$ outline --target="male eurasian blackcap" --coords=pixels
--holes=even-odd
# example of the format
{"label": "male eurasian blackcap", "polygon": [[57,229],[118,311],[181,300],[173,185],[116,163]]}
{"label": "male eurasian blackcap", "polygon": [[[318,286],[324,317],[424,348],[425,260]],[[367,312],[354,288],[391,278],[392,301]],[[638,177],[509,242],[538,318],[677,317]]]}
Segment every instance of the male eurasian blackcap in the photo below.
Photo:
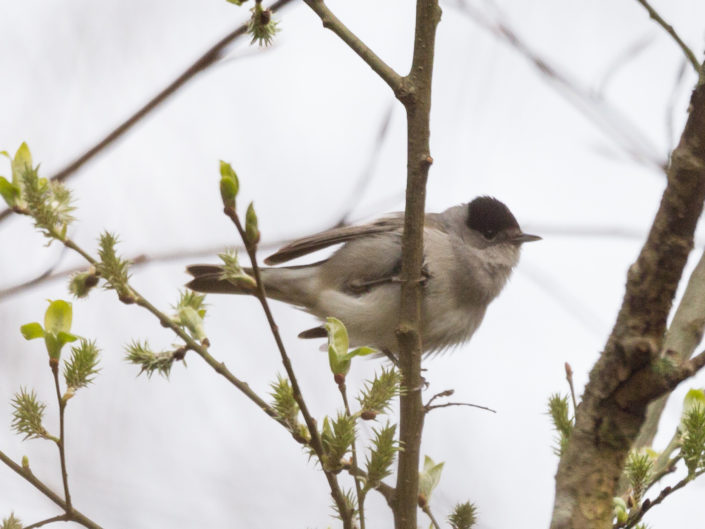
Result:
{"label": "male eurasian blackcap", "polygon": [[[401,239],[404,214],[396,213],[365,225],[336,228],[297,240],[285,246],[265,260],[266,264],[279,264],[338,243],[346,243],[329,258],[309,265],[261,269],[267,296],[299,307],[322,319],[333,315],[347,326],[351,346],[368,345],[393,355],[398,348],[395,332],[399,316],[400,295]],[[522,243],[539,240],[538,236],[523,233],[511,211],[500,200],[482,195],[469,203],[449,208],[441,213],[426,213],[424,231],[424,259],[422,293],[421,334],[424,353],[439,351],[468,340],[479,326],[489,303],[500,293],[518,260]],[[254,289],[236,285],[222,278],[222,268],[216,265],[194,265],[186,268],[194,278],[187,286],[195,291],[214,293],[252,294]],[[327,334],[321,326],[300,333],[301,338],[323,337]]]}

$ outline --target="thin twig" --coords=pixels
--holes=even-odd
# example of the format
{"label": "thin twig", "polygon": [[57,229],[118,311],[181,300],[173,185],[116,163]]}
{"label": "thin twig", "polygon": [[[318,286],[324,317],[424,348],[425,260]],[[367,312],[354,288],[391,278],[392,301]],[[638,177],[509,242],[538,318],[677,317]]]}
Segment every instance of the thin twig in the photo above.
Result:
{"label": "thin twig", "polygon": [[306,4],[320,17],[324,28],[330,29],[337,35],[375,71],[390,87],[396,96],[404,90],[404,79],[379,57],[335,16],[326,5],[323,0],[305,0]]}
{"label": "thin twig", "polygon": [[64,515],[60,515],[45,519],[23,527],[22,529],[34,529],[54,522],[65,521],[71,521],[71,517],[66,514],[62,514]]}
{"label": "thin twig", "polygon": [[[71,176],[81,167],[95,156],[122,136],[137,123],[157,107],[196,75],[215,63],[222,57],[225,49],[234,41],[247,33],[249,21],[242,24],[218,41],[200,57],[156,95],[152,98],[133,114],[94,145],[69,164],[50,177],[51,180],[62,181]],[[279,10],[291,2],[291,0],[278,0],[268,8],[273,11]],[[12,210],[7,208],[0,213],[0,221],[7,217]]]}
{"label": "thin twig", "polygon": [[427,413],[434,409],[455,406],[463,406],[476,408],[492,412],[493,413],[498,413],[494,409],[480,405],[470,403],[460,402],[450,402],[446,403],[429,406],[424,407],[425,413]]}
{"label": "thin twig", "polygon": [[433,409],[454,406],[465,406],[477,408],[496,413],[496,410],[483,406],[470,403],[456,402],[450,402],[442,404],[432,405],[433,402],[438,398],[448,397],[454,394],[456,390],[448,389],[436,394],[432,396],[424,406],[424,412],[427,413]]}
{"label": "thin twig", "polygon": [[665,487],[654,500],[645,499],[638,512],[631,516],[629,518],[625,523],[615,525],[615,529],[629,529],[635,526],[651,508],[661,503],[666,498],[674,492],[682,488],[698,476],[702,475],[704,471],[700,471],[691,476],[687,476],[677,483],[677,485]]}
{"label": "thin twig", "polygon": [[[389,507],[393,508],[393,502],[395,495],[395,489],[391,486],[383,482],[381,482],[373,489],[381,494],[386,501]],[[367,473],[360,468],[353,465],[344,466],[350,475],[356,478],[362,478],[365,482],[367,479]]]}
{"label": "thin twig", "polygon": [[[356,492],[358,503],[358,508],[360,524],[360,529],[365,529],[364,501],[366,496],[362,489],[360,481],[357,477],[353,477],[355,484]],[[338,388],[341,395],[348,418],[352,417],[347,395],[347,391],[344,379],[342,383],[338,384]],[[351,446],[352,458],[353,468],[359,468],[356,445],[356,437],[355,435]],[[357,422],[357,418],[355,418],[355,423]]]}
{"label": "thin twig", "polygon": [[259,265],[256,256],[256,244],[249,240],[237,214],[233,207],[226,207],[223,212],[231,219],[244,243],[252,265],[252,270],[257,286],[256,296],[260,302],[281,357],[282,363],[292,386],[293,395],[303,416],[311,437],[310,444],[320,461],[322,468],[330,487],[332,496],[335,501],[345,529],[352,529],[352,512],[347,506],[344,495],[338,483],[336,475],[326,469],[323,462],[325,453],[315,420],[309,411],[304,399],[290,360],[277,326],[272,314],[268,303]]}
{"label": "thin twig", "polygon": [[441,529],[440,525],[439,524],[434,517],[432,513],[428,504],[427,502],[422,508],[422,510],[429,518],[434,528],[435,529]]}
{"label": "thin twig", "polygon": [[[174,320],[159,310],[130,285],[127,285],[134,296],[134,303],[148,311],[158,318],[162,326],[170,329],[184,341],[186,347],[196,353],[205,360],[207,364],[237,388],[268,415],[290,431],[289,427],[273,408],[262,399],[251,389],[247,383],[241,380],[228,370],[224,363],[216,360],[208,351],[207,346],[195,340],[173,321]],[[89,263],[94,266],[98,265],[98,261],[69,238],[62,238],[57,232],[52,235],[67,247],[77,252]]]}
{"label": "thin twig", "polygon": [[692,51],[679,36],[673,27],[665,21],[653,7],[649,4],[647,0],[637,0],[648,12],[650,17],[666,31],[675,41],[681,49],[693,67],[701,82],[702,82],[705,75],[695,55]]}
{"label": "thin twig", "polygon": [[456,391],[453,389],[449,389],[438,393],[432,396],[423,407],[427,408],[438,398],[448,397],[453,395]]}
{"label": "thin twig", "polygon": [[[11,469],[36,488],[40,492],[63,510],[67,512],[67,504],[60,496],[55,493],[33,474],[29,468],[24,468],[15,462],[3,452],[0,450],[0,460]],[[100,526],[78,511],[74,508],[68,516],[70,516],[70,520],[78,523],[89,529],[102,529]]]}
{"label": "thin twig", "polygon": [[64,497],[66,504],[66,510],[67,514],[71,514],[72,510],[72,505],[68,482],[68,476],[65,453],[65,411],[66,403],[62,397],[60,389],[58,364],[58,360],[51,359],[50,364],[55,384],[56,395],[59,408],[60,435],[57,444],[59,450],[61,471],[64,493]]}

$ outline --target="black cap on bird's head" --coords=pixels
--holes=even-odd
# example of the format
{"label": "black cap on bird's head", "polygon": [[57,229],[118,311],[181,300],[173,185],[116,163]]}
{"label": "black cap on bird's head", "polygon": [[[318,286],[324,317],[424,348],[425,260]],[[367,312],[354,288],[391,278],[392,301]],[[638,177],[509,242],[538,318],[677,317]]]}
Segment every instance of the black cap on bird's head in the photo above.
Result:
{"label": "black cap on bird's head", "polygon": [[522,232],[516,219],[507,206],[496,198],[485,196],[481,196],[471,201],[468,205],[466,224],[469,228],[480,233],[487,241],[520,243],[541,240],[539,236],[526,234]]}

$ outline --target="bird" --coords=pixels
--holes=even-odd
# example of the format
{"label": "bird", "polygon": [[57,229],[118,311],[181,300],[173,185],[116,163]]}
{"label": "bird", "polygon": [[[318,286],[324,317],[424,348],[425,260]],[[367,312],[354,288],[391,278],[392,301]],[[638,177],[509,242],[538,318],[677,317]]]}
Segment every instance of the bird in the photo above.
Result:
{"label": "bird", "polygon": [[[400,304],[401,243],[404,213],[392,213],[367,224],[338,227],[293,241],[265,259],[266,265],[278,265],[333,245],[342,244],[329,258],[305,265],[261,267],[261,277],[267,297],[284,302],[311,313],[323,322],[331,316],[342,321],[347,330],[351,347],[369,346],[395,359],[399,349],[395,332],[398,323]],[[468,341],[482,322],[489,303],[499,295],[519,260],[521,247],[524,243],[540,240],[540,236],[524,233],[509,208],[497,198],[480,196],[469,202],[451,207],[440,213],[427,213],[424,220],[421,319],[420,324],[422,348],[424,355],[443,351]],[[190,265],[186,270],[194,278],[185,286],[202,293],[255,294],[251,287],[226,280],[220,265]],[[321,338],[327,336],[325,325],[300,332],[299,338]],[[252,269],[246,268],[245,272],[252,275]]]}

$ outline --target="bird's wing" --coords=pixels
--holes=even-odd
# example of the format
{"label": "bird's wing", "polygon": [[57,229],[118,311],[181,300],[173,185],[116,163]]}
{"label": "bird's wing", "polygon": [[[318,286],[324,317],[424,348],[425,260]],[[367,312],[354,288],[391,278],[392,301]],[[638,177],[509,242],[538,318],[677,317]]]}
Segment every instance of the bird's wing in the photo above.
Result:
{"label": "bird's wing", "polygon": [[403,222],[402,216],[398,214],[393,216],[386,217],[369,224],[358,226],[350,226],[335,228],[293,241],[265,259],[265,263],[269,265],[279,264],[330,246],[336,244],[371,235],[387,232],[401,227]]}

